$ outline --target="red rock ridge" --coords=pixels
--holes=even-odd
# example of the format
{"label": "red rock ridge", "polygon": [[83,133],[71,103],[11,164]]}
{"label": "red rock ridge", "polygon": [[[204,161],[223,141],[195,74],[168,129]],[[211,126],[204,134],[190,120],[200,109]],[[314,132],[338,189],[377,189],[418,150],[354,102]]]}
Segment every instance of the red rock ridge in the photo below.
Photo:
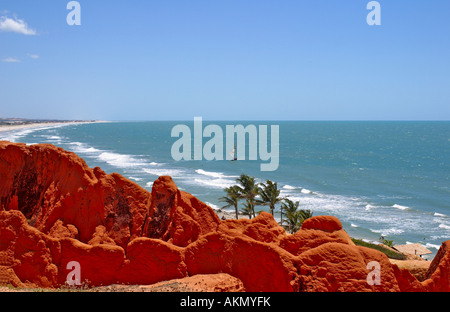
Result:
{"label": "red rock ridge", "polygon": [[90,169],[83,160],[72,153],[50,145],[37,145],[27,146],[23,144],[10,144],[6,142],[0,142],[0,166],[1,170],[0,193],[0,203],[3,210],[19,210],[28,219],[30,224],[43,233],[56,235],[56,237],[67,236],[75,238],[82,242],[87,243],[99,231],[98,227],[104,227],[103,231],[112,239],[108,242],[125,247],[130,240],[142,236],[142,226],[149,207],[151,203],[151,197],[149,193],[134,183],[117,174],[108,175],[99,168]]}
{"label": "red rock ridge", "polygon": [[[117,174],[108,175],[98,168],[91,169],[75,154],[50,145],[24,145],[0,141],[0,284],[33,287],[57,287],[65,283],[68,273],[67,264],[72,261],[80,263],[82,280],[93,286],[116,284],[135,284],[148,285],[163,281],[205,274],[226,273],[240,280],[247,291],[449,291],[450,241],[444,243],[432,264],[426,281],[420,282],[406,270],[391,264],[385,255],[375,250],[354,245],[337,218],[329,216],[319,216],[308,219],[297,233],[290,235],[265,211],[252,220],[245,219],[220,221],[212,209],[190,194],[180,191],[170,177],[162,176],[155,181],[151,193]],[[381,272],[381,285],[369,285],[366,278],[372,269],[366,265],[373,261],[379,262]]]}

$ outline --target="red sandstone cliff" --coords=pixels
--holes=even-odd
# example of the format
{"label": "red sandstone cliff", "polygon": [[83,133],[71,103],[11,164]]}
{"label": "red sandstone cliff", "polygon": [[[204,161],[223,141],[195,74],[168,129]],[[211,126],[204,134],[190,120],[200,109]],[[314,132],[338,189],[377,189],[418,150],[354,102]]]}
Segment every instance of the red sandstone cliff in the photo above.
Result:
{"label": "red sandstone cliff", "polygon": [[[108,175],[98,168],[91,169],[76,155],[50,145],[27,145],[0,142],[0,284],[11,284],[18,286],[57,287],[65,283],[68,272],[66,265],[74,260],[81,264],[81,278],[94,286],[114,284],[152,284],[162,281],[204,274],[226,273],[240,280],[247,291],[449,291],[450,241],[445,242],[431,265],[426,281],[420,282],[406,270],[391,264],[386,256],[378,251],[354,245],[336,217],[320,216],[308,219],[297,233],[289,235],[274,220],[270,214],[262,213],[254,219],[220,221],[212,209],[190,194],[180,191],[170,177],[161,177],[155,181],[151,194],[134,183],[116,174]],[[380,264],[381,284],[372,286],[367,283],[367,264],[375,260]]]}

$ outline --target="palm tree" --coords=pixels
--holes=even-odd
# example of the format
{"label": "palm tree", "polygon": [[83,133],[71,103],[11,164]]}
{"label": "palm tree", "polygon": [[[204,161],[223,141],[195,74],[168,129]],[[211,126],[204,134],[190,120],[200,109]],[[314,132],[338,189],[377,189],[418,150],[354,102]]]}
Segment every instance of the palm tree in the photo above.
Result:
{"label": "palm tree", "polygon": [[244,215],[248,216],[250,219],[253,217],[254,211],[252,206],[247,202],[243,205],[244,207],[240,212]]}
{"label": "palm tree", "polygon": [[282,201],[282,199],[280,196],[280,191],[277,187],[277,183],[269,180],[268,179],[264,185],[264,183],[260,183],[259,192],[260,197],[261,195],[261,200],[257,200],[256,203],[261,205],[265,205],[269,206],[271,214],[274,215],[274,213],[275,205]]}
{"label": "palm tree", "polygon": [[[283,213],[285,210],[285,206],[283,203],[280,208],[280,224],[283,228],[284,219],[283,221]],[[283,197],[281,200],[282,202],[286,199],[288,199],[288,197]]]}
{"label": "palm tree", "polygon": [[251,212],[253,217],[255,217],[255,212],[254,208],[257,204],[255,200],[256,197],[259,193],[259,189],[256,183],[255,182],[255,178],[244,174],[243,174],[238,178],[236,180],[240,185],[236,186],[238,187],[241,198],[242,198],[246,199],[247,207]]}
{"label": "palm tree", "polygon": [[302,225],[305,220],[311,218],[313,216],[313,212],[312,214],[311,210],[306,210],[303,209],[299,210],[300,217],[299,218],[299,227],[300,229]]}
{"label": "palm tree", "polygon": [[222,208],[235,207],[236,219],[238,219],[238,205],[240,198],[241,200],[240,192],[239,188],[235,185],[233,185],[233,186],[225,188],[225,193],[226,191],[227,195],[220,198],[219,201],[224,202],[227,204]]}
{"label": "palm tree", "polygon": [[296,215],[296,211],[298,210],[299,203],[298,201],[294,203],[294,202],[287,198],[286,197],[283,201],[282,205],[281,210],[284,211],[287,218],[288,227],[291,234],[293,233],[295,228],[298,221],[298,215]]}
{"label": "palm tree", "polygon": [[294,202],[287,198],[284,198],[283,201],[282,208],[286,213],[287,220],[290,234],[292,234],[298,231],[305,220],[312,217],[313,213],[309,210],[298,209],[299,205],[298,201],[294,203]]}

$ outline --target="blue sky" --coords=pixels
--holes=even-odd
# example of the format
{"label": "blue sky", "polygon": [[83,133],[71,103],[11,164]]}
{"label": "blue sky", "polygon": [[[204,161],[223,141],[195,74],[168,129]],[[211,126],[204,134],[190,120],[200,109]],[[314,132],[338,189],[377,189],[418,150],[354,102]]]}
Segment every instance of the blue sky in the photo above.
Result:
{"label": "blue sky", "polygon": [[195,115],[208,120],[450,120],[450,1],[446,0],[381,0],[381,26],[369,26],[366,22],[368,0],[201,0],[139,0],[127,1],[81,0],[81,26],[69,26],[66,22],[68,0],[0,0],[0,117],[129,120],[192,120]]}

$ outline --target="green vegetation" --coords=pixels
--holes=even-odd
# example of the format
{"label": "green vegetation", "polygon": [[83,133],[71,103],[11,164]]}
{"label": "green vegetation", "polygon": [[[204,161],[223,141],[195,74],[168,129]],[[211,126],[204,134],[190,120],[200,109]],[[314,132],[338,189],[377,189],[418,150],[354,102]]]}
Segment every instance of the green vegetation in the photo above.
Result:
{"label": "green vegetation", "polygon": [[287,198],[281,196],[276,182],[268,180],[264,183],[256,183],[254,177],[243,174],[236,180],[237,184],[224,189],[226,195],[218,199],[226,204],[222,208],[234,207],[237,220],[239,209],[239,204],[240,200],[244,200],[243,208],[239,212],[253,219],[256,216],[255,207],[259,205],[264,206],[268,206],[271,214],[274,215],[277,205],[280,204],[281,220],[280,225],[284,227],[283,213],[286,217],[286,228],[290,233],[294,233],[299,230],[303,222],[308,218],[312,217],[312,211],[299,209],[299,202],[293,202]]}
{"label": "green vegetation", "polygon": [[259,194],[259,190],[258,186],[255,182],[255,178],[244,174],[243,174],[236,180],[238,183],[237,187],[239,191],[240,197],[246,200],[246,212],[251,212],[251,217],[256,217],[255,209],[256,204],[257,206],[256,198]]}
{"label": "green vegetation", "polygon": [[403,254],[379,245],[366,242],[360,239],[358,239],[352,238],[352,241],[356,244],[354,245],[361,246],[371,248],[379,251],[383,253],[387,256],[392,259],[401,260],[406,260],[406,256]]}
{"label": "green vegetation", "polygon": [[277,187],[277,183],[269,180],[267,180],[266,183],[260,183],[259,192],[260,197],[261,195],[261,200],[257,200],[257,204],[269,206],[270,212],[272,215],[274,214],[275,206],[283,200],[280,196],[280,191]]}
{"label": "green vegetation", "polygon": [[389,240],[385,239],[382,235],[379,240],[380,242],[381,243],[389,247],[392,247],[393,245],[393,240]]}
{"label": "green vegetation", "polygon": [[219,201],[224,202],[227,204],[222,208],[226,208],[233,207],[235,208],[236,219],[238,219],[238,215],[239,211],[238,212],[238,207],[240,196],[240,189],[236,186],[232,186],[224,189],[227,194],[226,196],[220,198]]}
{"label": "green vegetation", "polygon": [[281,210],[285,212],[287,220],[288,230],[291,234],[297,232],[301,227],[301,226],[306,219],[311,218],[313,214],[310,210],[306,210],[298,209],[299,205],[299,202],[293,202],[287,198],[284,198]]}

